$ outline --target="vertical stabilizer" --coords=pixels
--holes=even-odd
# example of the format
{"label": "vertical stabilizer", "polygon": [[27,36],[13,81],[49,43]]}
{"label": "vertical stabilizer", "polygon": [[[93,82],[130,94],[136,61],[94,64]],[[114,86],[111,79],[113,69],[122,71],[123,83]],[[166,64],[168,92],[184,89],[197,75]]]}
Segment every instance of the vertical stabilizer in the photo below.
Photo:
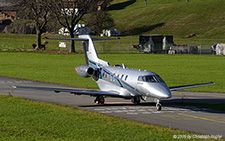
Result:
{"label": "vertical stabilizer", "polygon": [[102,66],[108,66],[108,62],[105,61],[98,58],[96,50],[94,46],[93,41],[90,35],[79,35],[79,38],[83,39],[87,39],[88,40],[84,40],[82,41],[84,50],[86,63],[87,65]]}

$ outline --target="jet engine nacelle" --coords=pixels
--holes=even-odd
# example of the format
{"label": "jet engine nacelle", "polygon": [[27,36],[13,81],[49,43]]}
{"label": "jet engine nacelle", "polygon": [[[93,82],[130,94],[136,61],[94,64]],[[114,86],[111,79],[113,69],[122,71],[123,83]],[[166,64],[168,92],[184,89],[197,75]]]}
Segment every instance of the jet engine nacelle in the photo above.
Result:
{"label": "jet engine nacelle", "polygon": [[95,72],[94,68],[93,68],[88,65],[83,65],[81,66],[77,66],[75,69],[77,73],[81,76],[85,78],[92,76]]}

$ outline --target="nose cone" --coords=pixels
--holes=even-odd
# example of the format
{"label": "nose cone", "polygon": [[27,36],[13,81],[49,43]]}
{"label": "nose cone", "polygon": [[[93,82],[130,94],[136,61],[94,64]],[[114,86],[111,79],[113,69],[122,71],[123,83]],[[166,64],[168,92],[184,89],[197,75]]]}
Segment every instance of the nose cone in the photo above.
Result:
{"label": "nose cone", "polygon": [[155,94],[159,95],[160,98],[165,99],[172,97],[171,96],[171,92],[168,90],[160,90]]}
{"label": "nose cone", "polygon": [[165,83],[156,83],[158,84],[153,84],[148,86],[148,90],[153,97],[156,97],[162,99],[166,99],[171,97],[171,93],[169,89]]}

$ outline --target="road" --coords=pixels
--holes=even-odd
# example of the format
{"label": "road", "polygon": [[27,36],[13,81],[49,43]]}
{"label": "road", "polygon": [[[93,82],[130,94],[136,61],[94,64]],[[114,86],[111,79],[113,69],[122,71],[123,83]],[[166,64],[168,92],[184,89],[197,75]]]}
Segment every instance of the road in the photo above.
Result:
{"label": "road", "polygon": [[96,105],[93,103],[94,97],[85,96],[79,95],[73,95],[66,93],[61,93],[57,94],[53,92],[49,91],[38,91],[20,89],[16,89],[12,90],[10,86],[12,85],[35,86],[43,87],[66,88],[71,88],[75,89],[77,88],[63,85],[40,82],[18,79],[11,78],[5,77],[0,77],[0,94],[7,94],[10,92],[14,96],[22,97],[31,100],[51,103],[70,106],[85,110],[88,110],[114,116],[137,121],[145,123],[183,130],[206,135],[222,135],[223,139],[225,136],[225,112],[202,108],[198,108],[193,106],[187,106],[181,103],[225,103],[225,94],[217,93],[210,93],[188,92],[172,92],[172,99],[162,101],[162,111],[156,111],[155,104],[153,99],[149,99],[139,105],[134,105],[128,100],[121,99],[117,98],[106,98],[106,105]]}

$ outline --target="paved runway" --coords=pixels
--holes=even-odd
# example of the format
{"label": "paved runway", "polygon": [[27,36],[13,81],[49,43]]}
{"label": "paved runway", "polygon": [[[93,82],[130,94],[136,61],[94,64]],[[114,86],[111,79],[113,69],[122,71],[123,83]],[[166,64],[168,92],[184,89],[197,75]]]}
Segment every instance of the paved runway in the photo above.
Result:
{"label": "paved runway", "polygon": [[173,97],[171,99],[162,101],[162,111],[156,111],[154,100],[150,99],[144,102],[139,105],[134,105],[128,100],[121,99],[115,98],[106,98],[106,105],[96,105],[93,103],[94,97],[84,96],[75,96],[68,93],[61,93],[57,94],[53,92],[47,91],[37,91],[18,89],[11,90],[10,85],[37,86],[44,87],[67,88],[77,88],[62,85],[40,82],[18,79],[4,77],[0,77],[0,94],[7,94],[11,92],[13,96],[17,96],[32,100],[45,102],[71,106],[81,109],[88,110],[101,113],[133,120],[156,125],[165,126],[171,128],[179,129],[193,132],[208,135],[222,135],[223,139],[225,136],[225,112],[212,110],[203,108],[199,108],[191,106],[186,106],[181,103],[225,103],[225,94],[211,93],[187,92],[172,92]]}

